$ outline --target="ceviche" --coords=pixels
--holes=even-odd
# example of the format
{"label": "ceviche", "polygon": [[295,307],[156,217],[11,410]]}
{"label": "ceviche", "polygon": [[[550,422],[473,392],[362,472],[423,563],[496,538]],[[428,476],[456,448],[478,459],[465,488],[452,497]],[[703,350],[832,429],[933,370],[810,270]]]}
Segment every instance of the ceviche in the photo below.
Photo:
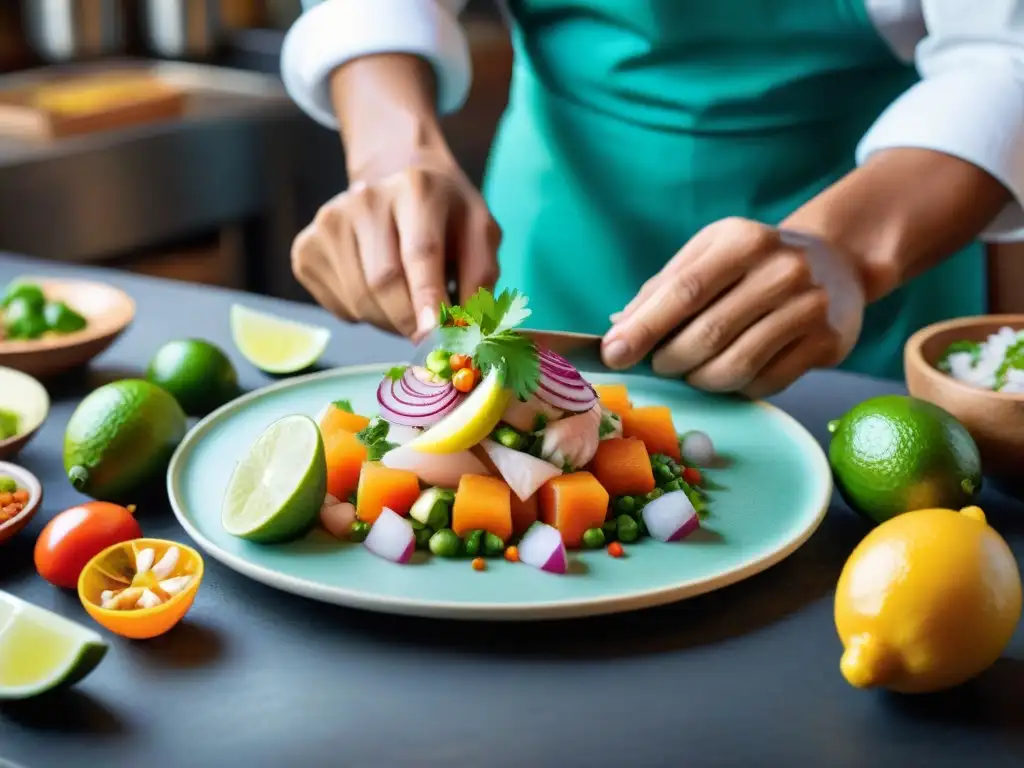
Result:
{"label": "ceviche", "polygon": [[[566,573],[571,549],[606,549],[614,557],[642,537],[672,543],[696,531],[707,511],[708,493],[703,472],[716,457],[711,439],[702,432],[679,433],[668,406],[634,404],[624,383],[593,385],[564,357],[538,345],[519,327],[530,314],[526,297],[513,290],[494,295],[482,289],[462,306],[442,306],[437,346],[421,365],[400,366],[385,372],[376,391],[378,414],[359,414],[346,399],[328,403],[314,421],[305,416],[288,417],[272,424],[254,444],[229,481],[222,518],[229,533],[257,542],[271,544],[300,537],[317,524],[334,536],[364,544],[372,553],[396,563],[407,563],[418,549],[443,558],[467,558],[477,570],[485,570],[488,557],[501,557],[555,573]],[[268,478],[282,477],[281,487],[268,494]]]}

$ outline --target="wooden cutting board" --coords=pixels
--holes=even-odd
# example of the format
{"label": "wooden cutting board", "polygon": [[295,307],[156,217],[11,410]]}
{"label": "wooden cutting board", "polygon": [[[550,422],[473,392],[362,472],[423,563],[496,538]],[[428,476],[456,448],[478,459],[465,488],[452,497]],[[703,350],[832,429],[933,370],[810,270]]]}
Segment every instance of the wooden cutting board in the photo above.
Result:
{"label": "wooden cutting board", "polygon": [[182,90],[167,83],[154,76],[142,73],[104,73],[57,80],[22,90],[0,92],[0,133],[51,139],[96,132],[156,121],[177,118],[184,114],[187,96]]}

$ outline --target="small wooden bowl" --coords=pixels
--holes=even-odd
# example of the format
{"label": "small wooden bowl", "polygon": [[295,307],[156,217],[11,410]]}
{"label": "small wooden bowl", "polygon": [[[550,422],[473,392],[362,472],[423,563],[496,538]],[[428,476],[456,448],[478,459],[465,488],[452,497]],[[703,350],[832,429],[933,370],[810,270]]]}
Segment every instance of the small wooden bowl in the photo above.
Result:
{"label": "small wooden bowl", "polygon": [[5,462],[0,462],[0,475],[5,475],[13,478],[19,487],[29,491],[30,497],[28,502],[20,513],[6,522],[0,524],[0,545],[22,530],[36,513],[42,501],[43,493],[41,482],[31,473],[16,465]]}
{"label": "small wooden bowl", "polygon": [[20,421],[18,434],[4,440],[0,440],[0,460],[12,457],[25,447],[45,421],[50,407],[50,400],[46,389],[33,377],[11,368],[0,367],[0,407],[18,414]]}
{"label": "small wooden bowl", "polygon": [[1005,326],[1017,331],[1024,328],[1024,314],[1009,314],[960,318],[927,326],[913,335],[905,345],[904,358],[907,388],[912,396],[931,402],[949,412],[965,426],[979,447],[985,473],[1000,479],[1020,474],[1024,464],[1024,394],[994,392],[955,379],[937,369],[936,364],[950,343],[961,340],[982,341]]}
{"label": "small wooden bowl", "polygon": [[134,319],[135,303],[124,291],[106,284],[92,281],[24,276],[17,279],[38,284],[48,300],[63,301],[86,319],[87,325],[81,331],[34,340],[0,340],[0,365],[7,366],[40,378],[59,374],[86,364],[109,347]]}

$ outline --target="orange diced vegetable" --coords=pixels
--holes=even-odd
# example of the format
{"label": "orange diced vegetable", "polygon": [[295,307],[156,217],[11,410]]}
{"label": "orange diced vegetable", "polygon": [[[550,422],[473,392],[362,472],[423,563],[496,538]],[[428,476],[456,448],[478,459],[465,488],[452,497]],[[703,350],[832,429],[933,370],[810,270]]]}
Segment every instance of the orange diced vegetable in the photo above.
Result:
{"label": "orange diced vegetable", "polygon": [[339,431],[356,433],[368,426],[370,419],[364,416],[350,412],[331,404],[319,425],[322,433],[326,436]]}
{"label": "orange diced vegetable", "polygon": [[670,408],[663,406],[646,406],[638,408],[634,408],[622,415],[623,437],[636,437],[643,441],[649,454],[663,454],[669,456],[678,462],[682,460],[678,436],[673,423]]}
{"label": "orange diced vegetable", "polygon": [[481,475],[463,474],[456,492],[452,513],[452,528],[457,535],[464,536],[472,530],[484,530],[497,536],[504,541],[508,541],[513,532],[511,505],[511,492],[509,486],[500,479]]}
{"label": "orange diced vegetable", "polygon": [[601,441],[590,466],[591,471],[611,496],[618,496],[650,493],[656,485],[648,451],[642,440],[632,438],[614,438]]}
{"label": "orange diced vegetable", "polygon": [[601,526],[606,518],[609,501],[609,493],[591,473],[586,471],[560,475],[548,481],[538,492],[540,516],[541,520],[559,530],[567,547],[578,547],[586,530]]}
{"label": "orange diced vegetable", "polygon": [[617,414],[621,417],[628,411],[632,409],[632,405],[629,399],[628,391],[626,386],[622,384],[605,384],[593,386],[599,398],[600,403],[604,408]]}
{"label": "orange diced vegetable", "polygon": [[358,486],[363,465],[367,458],[367,448],[353,433],[346,431],[336,431],[323,434],[327,472],[327,492],[341,501],[346,501],[350,495]]}
{"label": "orange diced vegetable", "polygon": [[526,530],[538,519],[538,502],[537,493],[529,497],[526,501],[522,501],[514,492],[511,496],[511,511],[513,534],[518,535],[525,534]]}
{"label": "orange diced vegetable", "polygon": [[376,462],[367,462],[363,466],[359,477],[356,508],[359,519],[372,524],[386,506],[401,516],[407,515],[412,505],[420,495],[419,479],[415,473],[404,470],[388,468]]}

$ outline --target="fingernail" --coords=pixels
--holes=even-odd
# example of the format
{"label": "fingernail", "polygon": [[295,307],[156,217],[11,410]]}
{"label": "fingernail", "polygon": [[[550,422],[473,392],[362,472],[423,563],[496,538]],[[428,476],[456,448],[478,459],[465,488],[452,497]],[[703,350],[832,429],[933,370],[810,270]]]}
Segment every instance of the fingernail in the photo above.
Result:
{"label": "fingernail", "polygon": [[431,307],[427,306],[421,309],[418,318],[418,333],[425,334],[434,328],[437,322],[437,315]]}
{"label": "fingernail", "polygon": [[606,363],[611,367],[621,366],[627,364],[630,351],[628,343],[619,339],[615,339],[607,344],[604,348],[604,358]]}

